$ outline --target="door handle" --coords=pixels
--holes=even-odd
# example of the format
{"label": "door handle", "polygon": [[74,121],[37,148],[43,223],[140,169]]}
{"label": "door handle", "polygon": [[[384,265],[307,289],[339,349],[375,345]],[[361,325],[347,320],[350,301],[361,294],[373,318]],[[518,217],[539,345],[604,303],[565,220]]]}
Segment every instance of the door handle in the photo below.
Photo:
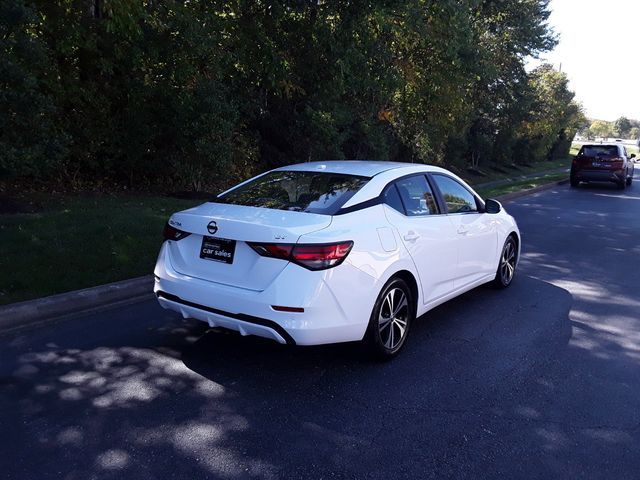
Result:
{"label": "door handle", "polygon": [[457,233],[461,235],[467,235],[468,231],[469,230],[462,226],[458,227]]}
{"label": "door handle", "polygon": [[415,241],[421,236],[412,231],[410,231],[403,237],[405,241]]}

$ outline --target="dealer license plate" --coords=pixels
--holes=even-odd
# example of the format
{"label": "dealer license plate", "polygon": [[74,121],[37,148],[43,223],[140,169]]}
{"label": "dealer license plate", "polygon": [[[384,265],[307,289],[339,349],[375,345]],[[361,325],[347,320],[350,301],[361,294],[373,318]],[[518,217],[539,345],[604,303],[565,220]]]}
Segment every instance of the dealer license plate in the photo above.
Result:
{"label": "dealer license plate", "polygon": [[222,262],[230,264],[233,262],[236,244],[236,240],[231,240],[206,236],[204,236],[203,239],[200,252],[200,258],[210,260]]}

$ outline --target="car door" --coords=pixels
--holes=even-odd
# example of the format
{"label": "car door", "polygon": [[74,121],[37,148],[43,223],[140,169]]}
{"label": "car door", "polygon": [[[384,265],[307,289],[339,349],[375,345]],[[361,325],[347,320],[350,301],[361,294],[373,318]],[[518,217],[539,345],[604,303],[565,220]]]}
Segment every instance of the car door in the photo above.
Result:
{"label": "car door", "polygon": [[440,211],[431,187],[428,183],[425,175],[421,174],[399,179],[387,186],[383,194],[385,213],[388,220],[397,230],[417,269],[423,296],[423,303],[430,303],[452,292],[454,288],[453,282],[457,266],[456,233],[450,219]]}
{"label": "car door", "polygon": [[447,212],[447,216],[452,223],[455,231],[459,247],[458,254],[458,267],[456,276],[454,280],[454,289],[462,288],[496,271],[497,265],[498,234],[494,221],[490,215],[481,212],[479,203],[474,194],[460,182],[446,174],[432,174],[431,176],[441,196]]}

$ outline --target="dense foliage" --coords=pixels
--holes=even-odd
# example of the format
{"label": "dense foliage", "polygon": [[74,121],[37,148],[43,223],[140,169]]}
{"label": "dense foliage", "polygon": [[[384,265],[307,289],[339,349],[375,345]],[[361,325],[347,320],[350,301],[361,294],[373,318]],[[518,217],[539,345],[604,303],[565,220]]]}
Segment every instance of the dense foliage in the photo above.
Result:
{"label": "dense foliage", "polygon": [[553,47],[556,40],[547,25],[548,0],[323,0],[160,0],[0,0],[0,177],[54,178],[75,185],[115,181],[138,185],[173,184],[199,189],[273,166],[309,160],[333,158],[372,158],[444,164],[460,168],[534,162],[567,154],[570,140],[583,119],[564,75],[545,65],[526,73],[525,60]]}

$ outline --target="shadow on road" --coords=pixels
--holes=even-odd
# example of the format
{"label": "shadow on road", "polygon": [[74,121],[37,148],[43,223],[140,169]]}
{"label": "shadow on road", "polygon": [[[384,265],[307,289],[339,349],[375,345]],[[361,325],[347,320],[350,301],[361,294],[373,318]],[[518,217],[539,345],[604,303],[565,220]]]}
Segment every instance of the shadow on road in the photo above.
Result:
{"label": "shadow on road", "polygon": [[[150,308],[155,312],[157,326],[130,336],[115,337],[101,345],[86,345],[77,334],[43,342],[30,352],[22,352],[1,382],[0,418],[3,434],[0,467],[11,478],[164,478],[176,475],[182,478],[303,478],[327,476],[380,478],[409,476],[425,478],[467,474],[473,457],[473,472],[496,467],[502,441],[494,432],[519,423],[520,443],[541,450],[551,442],[535,419],[548,408],[541,401],[520,397],[535,370],[567,348],[572,329],[568,317],[572,298],[566,290],[522,274],[507,292],[481,287],[423,316],[413,327],[405,352],[392,363],[373,363],[363,358],[357,344],[290,348],[257,338],[209,330],[201,322],[183,322],[154,306],[133,307],[122,321],[131,325]],[[579,351],[581,361],[608,361],[587,349]],[[8,348],[18,351],[24,339],[16,338]],[[595,448],[610,440],[594,437],[590,441]],[[484,453],[476,445],[487,444]]]}

